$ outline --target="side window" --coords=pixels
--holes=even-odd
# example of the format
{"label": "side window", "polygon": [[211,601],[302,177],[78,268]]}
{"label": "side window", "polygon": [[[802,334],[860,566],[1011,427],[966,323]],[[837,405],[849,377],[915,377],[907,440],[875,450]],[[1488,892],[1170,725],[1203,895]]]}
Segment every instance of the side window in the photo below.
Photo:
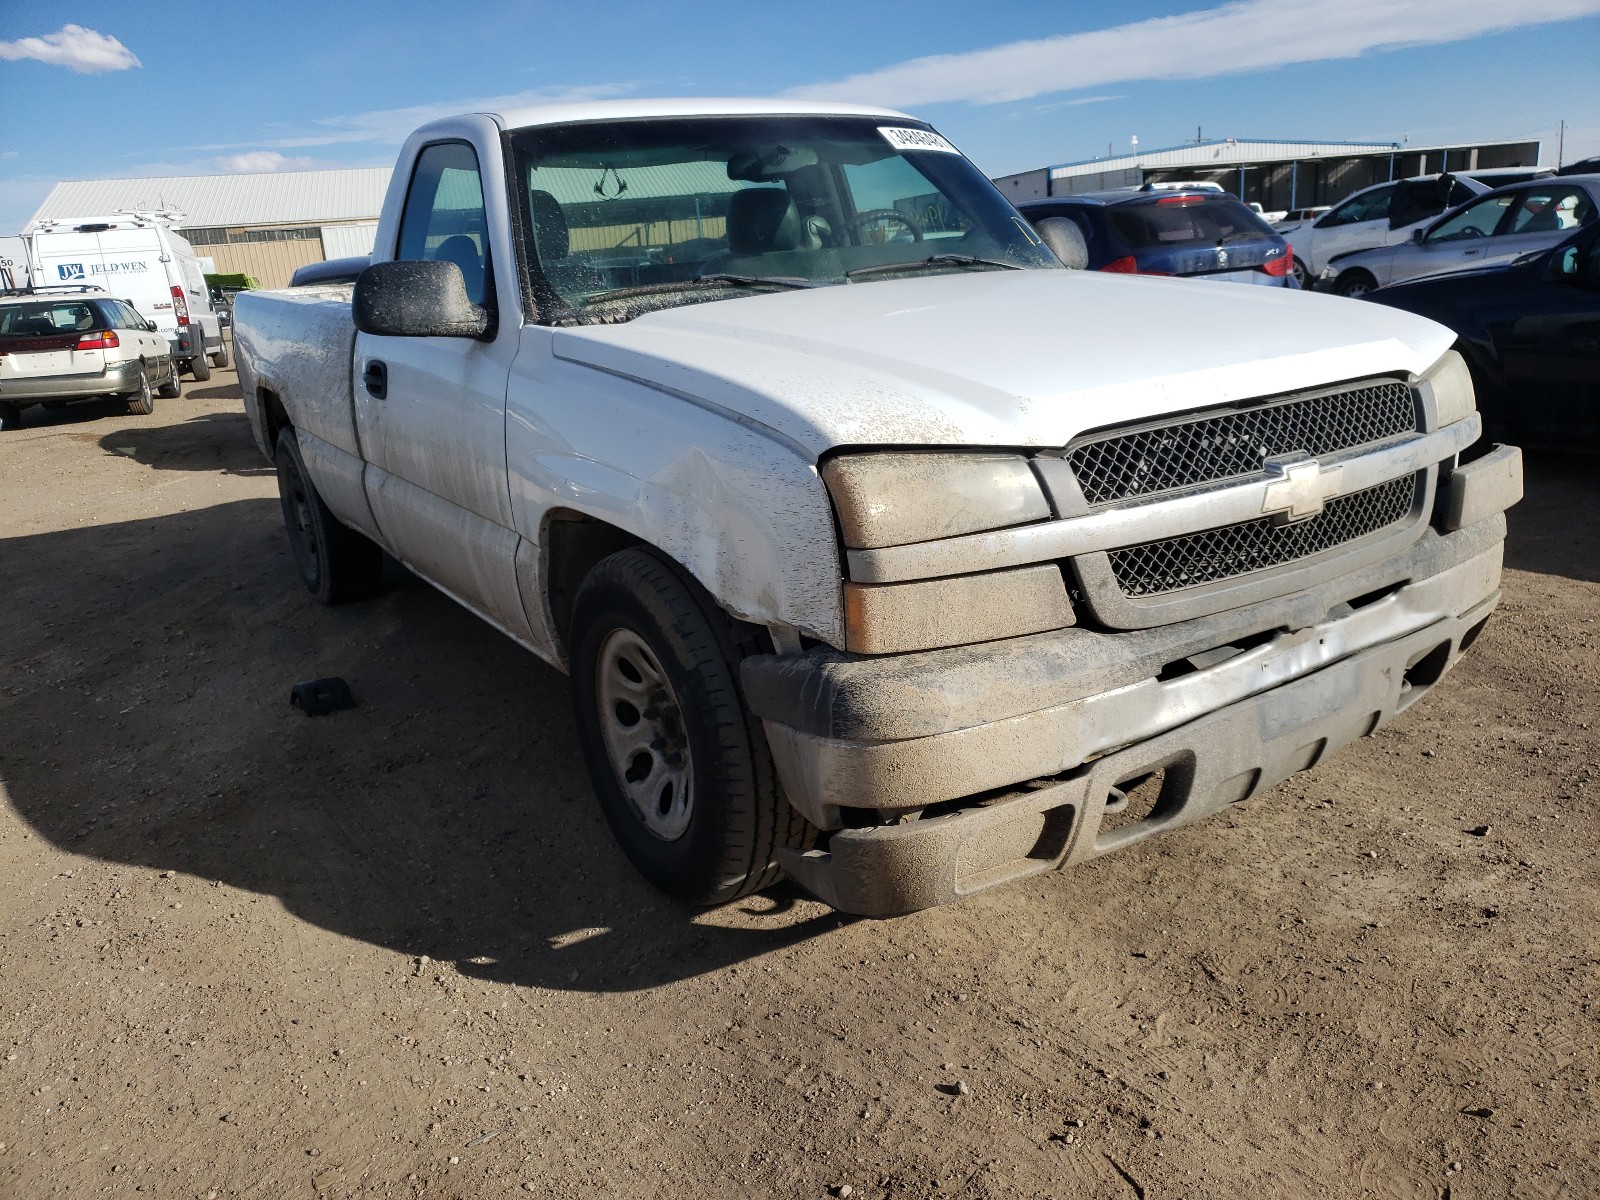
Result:
{"label": "side window", "polygon": [[1335,208],[1317,222],[1317,227],[1324,228],[1388,218],[1390,204],[1396,189],[1394,185],[1369,190],[1354,197]]}
{"label": "side window", "polygon": [[1509,233],[1528,233],[1555,232],[1574,229],[1586,223],[1594,213],[1594,204],[1586,192],[1578,188],[1560,186],[1525,190],[1521,195],[1521,203],[1513,217]]}
{"label": "side window", "polygon": [[123,302],[114,302],[109,306],[111,310],[108,315],[112,324],[120,328],[143,329],[147,322],[129,305]]}
{"label": "side window", "polygon": [[472,147],[454,142],[429,146],[418,156],[402,216],[397,259],[408,261],[452,261],[461,268],[468,296],[474,303],[483,304],[487,293],[487,227],[479,166]]}
{"label": "side window", "polygon": [[1425,241],[1429,244],[1492,236],[1504,215],[1516,199],[1514,194],[1488,196],[1465,208],[1434,227],[1426,236]]}

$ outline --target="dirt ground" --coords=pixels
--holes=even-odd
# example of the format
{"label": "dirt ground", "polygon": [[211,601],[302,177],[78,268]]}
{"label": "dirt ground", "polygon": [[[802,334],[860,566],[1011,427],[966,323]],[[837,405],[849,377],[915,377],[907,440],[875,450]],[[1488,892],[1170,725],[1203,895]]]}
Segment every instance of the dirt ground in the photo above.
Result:
{"label": "dirt ground", "polygon": [[[140,419],[99,404],[42,413],[0,442],[0,1197],[389,1197],[898,1197],[1599,1197],[1597,779],[1600,774],[1600,471],[1582,459],[1531,459],[1529,499],[1514,512],[1503,606],[1465,663],[1394,726],[1223,817],[1088,866],[892,922],[845,919],[789,889],[707,913],[676,908],[639,881],[610,842],[579,763],[563,678],[415,579],[343,610],[317,608],[294,578],[269,473],[251,443],[229,371]],[[292,683],[330,674],[349,679],[360,707],[310,720],[287,703]]]}

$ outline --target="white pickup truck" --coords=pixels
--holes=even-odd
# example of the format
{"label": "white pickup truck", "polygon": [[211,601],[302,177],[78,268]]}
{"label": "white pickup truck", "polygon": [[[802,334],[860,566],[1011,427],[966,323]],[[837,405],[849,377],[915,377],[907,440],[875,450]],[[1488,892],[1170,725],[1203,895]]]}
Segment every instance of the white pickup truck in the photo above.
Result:
{"label": "white pickup truck", "polygon": [[968,159],[921,121],[879,108],[736,100],[610,102],[466,115],[425,125],[403,147],[368,267],[352,286],[240,294],[235,332],[245,404],[261,450],[276,463],[288,532],[307,588],[330,604],[371,593],[388,553],[570,677],[577,726],[598,799],[623,849],[647,879],[688,902],[720,903],[788,875],[838,909],[879,916],[915,910],[1111,851],[1253,796],[1390,720],[1434,685],[1480,633],[1498,600],[1506,509],[1522,494],[1519,451],[1481,444],[1470,377],[1445,328],[1394,310],[1319,296],[1067,269],[1081,250],[1062,229],[1035,234]]}

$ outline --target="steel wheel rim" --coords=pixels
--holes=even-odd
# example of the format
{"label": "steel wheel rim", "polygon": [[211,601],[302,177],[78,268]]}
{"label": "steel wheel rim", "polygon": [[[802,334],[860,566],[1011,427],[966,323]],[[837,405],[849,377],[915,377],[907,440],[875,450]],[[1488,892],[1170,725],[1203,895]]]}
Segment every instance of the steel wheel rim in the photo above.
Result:
{"label": "steel wheel rim", "polygon": [[615,779],[647,832],[664,842],[678,840],[688,828],[693,810],[693,762],[681,705],[657,657],[641,637],[629,628],[611,630],[602,644],[595,668],[597,715]]}

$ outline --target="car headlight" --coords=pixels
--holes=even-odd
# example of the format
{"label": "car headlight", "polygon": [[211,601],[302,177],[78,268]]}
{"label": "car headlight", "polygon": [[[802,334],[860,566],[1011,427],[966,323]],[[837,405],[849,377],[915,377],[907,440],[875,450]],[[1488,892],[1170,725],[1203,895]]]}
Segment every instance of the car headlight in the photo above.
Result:
{"label": "car headlight", "polygon": [[[1049,519],[1053,514],[1029,462],[1019,454],[884,452],[840,455],[821,467],[847,549],[866,550],[944,539]],[[846,650],[867,654],[901,653],[1022,636],[1072,625],[1075,616],[1060,570],[1054,563],[994,572],[975,561],[970,574],[887,585],[844,583]]]}
{"label": "car headlight", "polygon": [[1425,395],[1431,396],[1436,426],[1441,428],[1470,417],[1475,411],[1475,392],[1469,368],[1459,352],[1451,349],[1423,377],[1420,385]]}
{"label": "car headlight", "polygon": [[877,549],[996,529],[1048,518],[1052,513],[1028,461],[1019,455],[983,453],[976,454],[887,452],[838,456],[822,466],[821,473],[833,501],[846,547],[853,549]]}

